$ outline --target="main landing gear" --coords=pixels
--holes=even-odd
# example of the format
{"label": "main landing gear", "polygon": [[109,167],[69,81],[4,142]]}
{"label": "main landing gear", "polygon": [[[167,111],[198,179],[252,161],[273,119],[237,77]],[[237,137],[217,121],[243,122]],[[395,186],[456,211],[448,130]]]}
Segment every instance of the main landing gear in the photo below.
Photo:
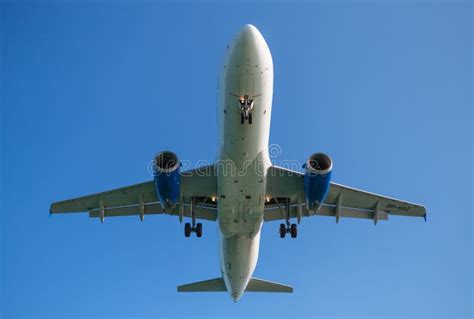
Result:
{"label": "main landing gear", "polygon": [[282,208],[276,199],[275,199],[278,206],[280,210],[284,213],[286,222],[285,224],[280,224],[279,231],[280,238],[285,238],[286,234],[290,232],[291,238],[296,238],[297,236],[297,224],[291,224],[290,221],[290,216],[291,218],[290,211],[291,207],[290,204],[290,200],[286,198],[285,209],[284,211]]}
{"label": "main landing gear", "polygon": [[198,238],[202,237],[202,231],[203,233],[202,224],[200,223],[196,223],[196,217],[195,200],[193,197],[191,200],[191,213],[192,223],[185,223],[184,232],[185,237],[190,237],[191,233],[194,232]]}
{"label": "main landing gear", "polygon": [[297,225],[293,223],[293,224],[290,225],[288,222],[287,225],[283,224],[280,224],[280,226],[279,230],[280,238],[285,238],[286,234],[286,233],[290,233],[292,239],[297,237]]}
{"label": "main landing gear", "polygon": [[202,237],[202,225],[201,223],[197,223],[195,226],[191,226],[191,224],[189,223],[185,223],[185,226],[184,231],[185,237],[190,237],[191,233],[194,232],[195,232],[197,237],[199,238]]}

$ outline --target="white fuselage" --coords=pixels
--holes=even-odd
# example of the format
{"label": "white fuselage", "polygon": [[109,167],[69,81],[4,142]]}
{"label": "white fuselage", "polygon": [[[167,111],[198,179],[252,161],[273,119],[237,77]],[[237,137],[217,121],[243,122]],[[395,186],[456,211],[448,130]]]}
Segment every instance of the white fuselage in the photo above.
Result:
{"label": "white fuselage", "polygon": [[[271,164],[268,151],[273,88],[273,64],[271,54],[264,38],[256,28],[250,25],[245,25],[228,48],[224,63],[219,73],[218,104],[219,150],[217,167],[218,175],[218,219],[220,240],[221,270],[227,289],[236,302],[245,290],[255,269],[258,257],[260,237],[265,201],[267,171]],[[251,111],[252,124],[247,118],[242,125],[241,101],[246,97],[253,102]]]}

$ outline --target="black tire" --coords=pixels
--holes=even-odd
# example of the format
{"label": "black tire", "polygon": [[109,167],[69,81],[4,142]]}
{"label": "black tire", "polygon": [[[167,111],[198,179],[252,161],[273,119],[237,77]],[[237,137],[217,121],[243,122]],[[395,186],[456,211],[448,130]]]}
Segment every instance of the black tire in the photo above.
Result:
{"label": "black tire", "polygon": [[248,118],[248,123],[251,124],[252,124],[252,113],[249,113]]}
{"label": "black tire", "polygon": [[286,232],[286,228],[285,224],[280,224],[279,230],[280,238],[285,238]]}
{"label": "black tire", "polygon": [[245,114],[241,113],[241,124],[244,124],[245,118],[244,119],[244,115]]}
{"label": "black tire", "polygon": [[292,224],[290,228],[290,233],[292,238],[296,238],[297,236],[297,226],[296,224]]}
{"label": "black tire", "polygon": [[197,223],[196,228],[196,235],[198,238],[202,237],[202,225],[201,223]]}
{"label": "black tire", "polygon": [[185,223],[184,231],[185,237],[190,237],[191,231],[192,231],[190,223]]}

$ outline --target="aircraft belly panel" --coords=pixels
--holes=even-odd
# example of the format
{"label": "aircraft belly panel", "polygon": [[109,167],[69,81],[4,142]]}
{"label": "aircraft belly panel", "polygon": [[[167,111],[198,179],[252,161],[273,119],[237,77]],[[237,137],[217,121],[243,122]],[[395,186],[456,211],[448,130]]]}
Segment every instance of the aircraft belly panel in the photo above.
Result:
{"label": "aircraft belly panel", "polygon": [[250,279],[255,268],[258,256],[260,232],[263,223],[264,199],[266,188],[266,173],[271,164],[268,152],[268,148],[273,87],[273,63],[269,49],[264,39],[251,28],[247,28],[233,43],[229,50],[219,76],[218,93],[219,150],[217,166],[218,220],[221,238],[221,268],[227,289],[235,300],[242,294]]}

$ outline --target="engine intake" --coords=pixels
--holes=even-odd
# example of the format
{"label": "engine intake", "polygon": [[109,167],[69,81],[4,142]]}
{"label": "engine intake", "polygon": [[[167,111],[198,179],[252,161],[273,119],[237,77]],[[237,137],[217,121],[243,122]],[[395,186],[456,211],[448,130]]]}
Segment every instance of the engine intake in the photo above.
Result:
{"label": "engine intake", "polygon": [[327,154],[321,153],[315,153],[310,156],[304,166],[305,170],[304,181],[304,189],[307,209],[311,211],[317,211],[319,208],[326,198],[328,194],[332,171],[333,165],[332,159]]}
{"label": "engine intake", "polygon": [[176,154],[169,151],[164,151],[157,154],[154,159],[154,173],[155,189],[163,209],[167,209],[174,208],[179,200],[180,188],[180,163]]}

